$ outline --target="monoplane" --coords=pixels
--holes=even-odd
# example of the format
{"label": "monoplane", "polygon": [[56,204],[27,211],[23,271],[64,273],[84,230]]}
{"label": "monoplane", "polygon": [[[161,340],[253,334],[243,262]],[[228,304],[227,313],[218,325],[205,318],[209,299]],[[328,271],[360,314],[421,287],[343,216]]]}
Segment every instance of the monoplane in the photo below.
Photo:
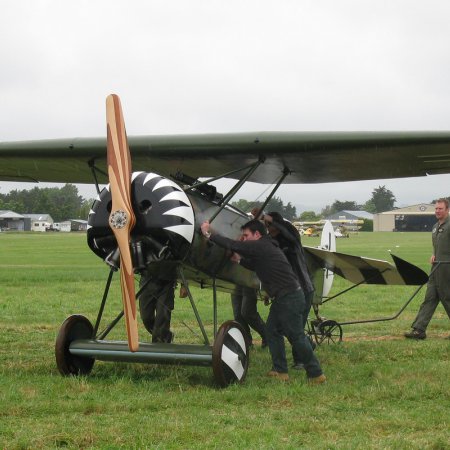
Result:
{"label": "monoplane", "polygon": [[[247,181],[274,185],[262,209],[282,183],[320,183],[371,179],[422,176],[450,172],[450,132],[348,133],[276,133],[268,132],[250,133],[127,137],[119,99],[115,94],[107,97],[107,138],[82,138],[0,143],[0,180],[78,183],[96,183],[98,194],[88,218],[88,245],[110,268],[95,325],[82,315],[72,315],[62,324],[56,343],[56,358],[59,371],[65,375],[87,374],[91,371],[95,360],[187,364],[212,366],[215,379],[220,386],[243,381],[247,372],[249,348],[243,330],[236,322],[226,321],[218,330],[216,291],[230,291],[237,285],[261,288],[255,274],[230,261],[226,251],[204,239],[200,232],[200,224],[208,219],[216,231],[231,238],[238,238],[241,226],[248,220],[247,214],[233,207],[230,201]],[[145,268],[155,277],[168,267],[176,271],[178,279],[186,288],[203,337],[203,344],[152,344],[140,341],[137,328],[135,276]],[[307,248],[308,262],[316,287],[316,305],[322,301],[327,274],[333,272],[355,283],[402,284],[423,284],[427,277],[421,270],[397,258],[394,264],[332,252],[326,243],[320,248]],[[195,305],[190,289],[192,285],[213,289],[214,335],[211,343]],[[113,275],[120,268],[123,309],[111,323],[99,332],[103,311]],[[110,341],[105,338],[122,317],[126,319],[127,341]],[[222,196],[211,183],[222,178],[235,179],[235,185]],[[99,186],[107,183],[102,191]]]}

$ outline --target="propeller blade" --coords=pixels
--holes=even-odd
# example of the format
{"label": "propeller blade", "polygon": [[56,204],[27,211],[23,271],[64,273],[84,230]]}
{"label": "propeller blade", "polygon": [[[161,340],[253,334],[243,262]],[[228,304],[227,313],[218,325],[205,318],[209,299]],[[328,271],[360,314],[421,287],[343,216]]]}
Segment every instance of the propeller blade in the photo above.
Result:
{"label": "propeller blade", "polygon": [[131,202],[131,160],[123,117],[120,100],[116,94],[108,95],[106,102],[107,124],[107,154],[108,172],[112,201],[112,207],[109,222],[111,228],[117,241],[120,252],[120,273],[121,287],[129,349],[133,352],[137,351],[139,346],[133,266],[129,244],[130,240],[130,233],[136,221]]}

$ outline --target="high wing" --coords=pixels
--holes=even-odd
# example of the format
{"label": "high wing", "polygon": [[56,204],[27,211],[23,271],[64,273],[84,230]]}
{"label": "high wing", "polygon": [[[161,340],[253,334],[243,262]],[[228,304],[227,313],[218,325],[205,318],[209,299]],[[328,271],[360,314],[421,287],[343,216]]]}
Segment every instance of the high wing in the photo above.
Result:
{"label": "high wing", "polygon": [[[450,172],[450,132],[362,132],[358,133],[263,132],[255,133],[186,135],[128,137],[133,164],[137,170],[154,171],[166,176],[181,171],[195,177],[212,177],[227,173],[260,160],[265,162],[250,176],[249,181],[271,184],[275,182],[282,172],[289,172],[284,183],[317,183],[420,176]],[[0,181],[27,181],[85,183],[93,182],[91,167],[96,166],[99,183],[107,183],[106,154],[106,140],[102,138],[65,139],[0,143]],[[238,175],[228,175],[232,178]]]}
{"label": "high wing", "polygon": [[306,252],[314,257],[321,267],[331,270],[334,273],[356,284],[406,285],[416,285],[420,286],[424,284],[428,281],[428,275],[419,268],[392,254],[395,266],[386,261],[351,255],[310,247],[304,247]]}

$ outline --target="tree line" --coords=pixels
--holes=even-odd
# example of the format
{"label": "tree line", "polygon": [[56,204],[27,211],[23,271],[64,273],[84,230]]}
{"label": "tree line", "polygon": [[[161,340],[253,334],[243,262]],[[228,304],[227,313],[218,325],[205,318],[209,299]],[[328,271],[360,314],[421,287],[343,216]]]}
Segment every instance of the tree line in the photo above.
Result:
{"label": "tree line", "polygon": [[93,201],[92,199],[85,199],[78,194],[78,190],[76,186],[71,184],[67,184],[60,188],[56,187],[48,188],[40,188],[36,187],[30,190],[13,190],[6,194],[0,194],[0,210],[10,210],[20,214],[49,214],[55,222],[60,222],[69,219],[79,219],[86,220]]}
{"label": "tree line", "polygon": [[[86,199],[79,195],[77,187],[72,184],[67,184],[60,188],[55,187],[49,188],[40,188],[36,187],[30,190],[13,190],[6,194],[0,194],[0,210],[10,210],[20,214],[38,214],[43,213],[50,214],[54,221],[58,222],[69,219],[86,219],[94,199]],[[268,212],[276,211],[288,220],[316,221],[343,210],[364,211],[375,213],[393,210],[396,199],[392,191],[383,186],[379,186],[372,191],[371,198],[362,204],[352,201],[344,201],[336,200],[330,205],[326,205],[318,215],[313,211],[304,211],[298,215],[295,207],[289,202],[285,205],[281,198],[274,196],[269,202],[265,209]],[[263,203],[259,201],[253,202],[241,199],[231,203],[236,207],[245,212],[249,212],[255,207],[261,207]],[[429,203],[435,203],[434,199]]]}
{"label": "tree line", "polygon": [[[316,221],[322,219],[342,210],[361,211],[366,211],[371,213],[375,213],[392,210],[396,201],[394,194],[383,185],[373,189],[371,198],[361,205],[354,201],[344,201],[336,200],[331,205],[327,205],[321,210],[320,214],[316,214],[315,211],[305,211],[298,215],[295,207],[289,202],[286,206],[278,196],[271,199],[266,207],[266,211],[274,211],[278,212],[285,218],[292,221],[297,219],[305,221]],[[248,213],[254,207],[260,207],[263,202],[251,202],[241,199],[231,204]]]}

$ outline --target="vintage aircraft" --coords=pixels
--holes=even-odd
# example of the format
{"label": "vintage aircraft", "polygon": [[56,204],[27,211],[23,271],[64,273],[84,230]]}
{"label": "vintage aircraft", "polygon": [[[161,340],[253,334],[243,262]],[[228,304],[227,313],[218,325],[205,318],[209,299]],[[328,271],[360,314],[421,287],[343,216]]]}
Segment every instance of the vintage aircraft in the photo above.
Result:
{"label": "vintage aircraft", "polygon": [[[216,290],[231,290],[237,284],[259,288],[259,282],[253,273],[231,262],[226,252],[203,238],[198,227],[207,218],[216,231],[232,238],[240,236],[240,226],[248,220],[248,216],[230,205],[230,201],[246,181],[275,184],[262,209],[282,183],[312,183],[420,176],[450,172],[450,132],[398,133],[260,133],[127,137],[119,99],[115,94],[107,97],[107,138],[65,139],[0,143],[0,180],[84,183],[95,182],[99,194],[89,216],[88,244],[92,250],[111,267],[95,326],[86,317],[79,315],[70,316],[62,325],[56,343],[56,361],[61,374],[88,374],[96,360],[212,365],[215,379],[220,386],[244,380],[248,365],[248,347],[242,328],[234,321],[225,322],[217,332]],[[155,277],[167,267],[173,268],[184,286],[194,285],[212,288],[214,311],[214,341],[211,346],[189,289],[188,294],[204,339],[203,345],[139,343],[134,275],[146,267]],[[405,284],[423,285],[427,277],[421,270],[396,258],[394,264],[330,252],[329,248],[308,248],[308,259],[317,289],[316,303],[321,303],[325,270],[332,271],[356,283]],[[101,333],[99,327],[113,274],[120,267],[123,310]],[[126,319],[127,342],[107,341],[106,337],[123,315]],[[237,184],[227,193],[221,196],[210,183],[223,177],[235,179]],[[109,182],[108,186],[100,192],[99,185]],[[209,180],[201,182],[200,176]]]}
{"label": "vintage aircraft", "polygon": [[335,237],[340,238],[345,237],[349,237],[349,232],[356,232],[361,229],[362,225],[364,224],[364,220],[360,219],[329,220],[324,219],[317,221],[296,221],[292,223],[297,229],[302,236],[318,236],[323,227],[326,222],[329,222],[333,225]]}

